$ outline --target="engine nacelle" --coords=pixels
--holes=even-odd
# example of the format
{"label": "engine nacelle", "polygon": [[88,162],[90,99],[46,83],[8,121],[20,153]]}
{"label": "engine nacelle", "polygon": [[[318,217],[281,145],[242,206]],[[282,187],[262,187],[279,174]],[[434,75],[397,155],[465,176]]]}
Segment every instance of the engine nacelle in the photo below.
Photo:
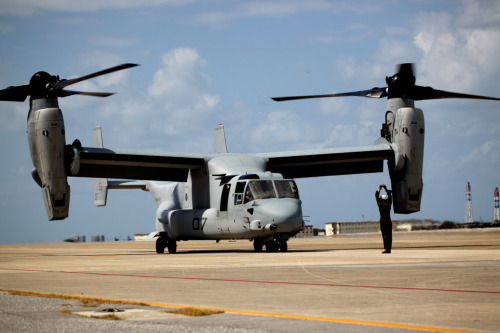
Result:
{"label": "engine nacelle", "polygon": [[49,220],[56,220],[65,219],[69,214],[70,192],[70,187],[67,182],[66,166],[65,159],[65,130],[63,117],[56,100],[45,99],[31,100],[31,108],[28,120],[28,136],[31,155],[42,189],[42,194]]}
{"label": "engine nacelle", "polygon": [[424,116],[421,109],[409,107],[397,109],[394,119],[391,138],[393,145],[398,146],[399,150],[396,155],[400,158],[404,158],[404,163],[396,161],[390,165],[389,169],[391,178],[393,197],[394,213],[406,214],[420,211],[420,206],[423,187],[423,183],[422,179],[425,129]]}

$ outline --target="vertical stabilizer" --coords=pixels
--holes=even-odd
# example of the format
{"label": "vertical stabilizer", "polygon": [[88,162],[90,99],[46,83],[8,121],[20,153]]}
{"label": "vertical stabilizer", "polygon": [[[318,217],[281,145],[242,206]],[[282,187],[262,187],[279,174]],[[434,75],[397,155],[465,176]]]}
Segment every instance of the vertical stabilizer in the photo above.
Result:
{"label": "vertical stabilizer", "polygon": [[[105,178],[94,178],[94,201],[95,205],[100,207],[106,205],[107,200],[108,184],[108,180]],[[101,127],[95,127],[93,131],[93,146],[96,148],[104,148],[103,144],[102,131]]]}
{"label": "vertical stabilizer", "polygon": [[93,146],[96,148],[104,148],[103,144],[102,131],[101,127],[99,126],[100,127],[95,127],[93,130]]}
{"label": "vertical stabilizer", "polygon": [[227,148],[225,136],[224,128],[222,124],[220,125],[214,129],[214,133],[215,153],[219,153],[222,154],[227,153]]}

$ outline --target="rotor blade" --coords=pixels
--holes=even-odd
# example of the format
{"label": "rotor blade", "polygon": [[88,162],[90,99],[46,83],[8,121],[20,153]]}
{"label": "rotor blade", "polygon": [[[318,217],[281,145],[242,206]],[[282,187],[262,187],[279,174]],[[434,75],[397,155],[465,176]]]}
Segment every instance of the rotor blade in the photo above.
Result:
{"label": "rotor blade", "polygon": [[30,86],[28,85],[24,85],[22,86],[11,86],[5,89],[1,90],[0,91],[0,101],[6,101],[21,102],[25,101],[27,97],[30,93]]}
{"label": "rotor blade", "polygon": [[411,96],[414,100],[425,100],[436,99],[457,98],[472,99],[495,100],[500,101],[500,98],[485,96],[476,95],[459,93],[433,89],[434,88],[419,86],[416,85],[412,87]]}
{"label": "rotor blade", "polygon": [[86,80],[114,72],[133,67],[138,66],[137,64],[126,63],[121,65],[110,68],[97,72],[78,78],[67,80],[62,80],[56,83],[52,86],[50,90],[52,91],[57,89],[61,89],[70,85]]}
{"label": "rotor blade", "polygon": [[362,97],[377,98],[381,98],[386,96],[386,88],[380,88],[376,87],[369,90],[350,92],[335,94],[316,95],[302,96],[277,97],[271,98],[275,101],[279,102],[284,101],[304,99],[320,98],[333,97],[338,97],[355,96]]}
{"label": "rotor blade", "polygon": [[85,92],[66,90],[61,90],[63,89],[59,90],[58,91],[57,97],[66,97],[74,95],[81,95],[99,97],[107,97],[112,95],[116,93],[98,92]]}

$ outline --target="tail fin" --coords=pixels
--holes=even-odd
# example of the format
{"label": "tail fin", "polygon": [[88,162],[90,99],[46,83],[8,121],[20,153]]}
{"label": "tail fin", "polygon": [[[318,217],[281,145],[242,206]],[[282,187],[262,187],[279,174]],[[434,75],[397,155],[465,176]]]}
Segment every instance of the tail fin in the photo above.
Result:
{"label": "tail fin", "polygon": [[93,128],[93,146],[96,148],[104,148],[103,144],[102,131],[102,130],[100,126]]}
{"label": "tail fin", "polygon": [[[94,178],[94,195],[95,193],[94,201],[96,206],[105,206],[107,202],[108,189],[137,189],[148,190],[146,185],[144,182],[140,181],[123,180],[117,181],[110,181],[106,178]],[[95,148],[104,148],[103,143],[102,135],[102,131],[101,127],[95,127],[93,131],[93,144]]]}
{"label": "tail fin", "polygon": [[[105,206],[107,201],[108,184],[108,180],[105,178],[95,178],[94,181],[94,201],[96,206]],[[103,144],[102,131],[101,127],[95,127],[93,131],[93,146],[96,148],[104,148]]]}
{"label": "tail fin", "polygon": [[228,152],[226,142],[224,128],[222,124],[220,125],[214,129],[214,133],[215,153],[217,153],[224,154]]}
{"label": "tail fin", "polygon": [[101,207],[106,205],[107,200],[108,186],[108,182],[106,178],[96,178],[94,181],[94,192],[95,196],[94,199],[95,205]]}

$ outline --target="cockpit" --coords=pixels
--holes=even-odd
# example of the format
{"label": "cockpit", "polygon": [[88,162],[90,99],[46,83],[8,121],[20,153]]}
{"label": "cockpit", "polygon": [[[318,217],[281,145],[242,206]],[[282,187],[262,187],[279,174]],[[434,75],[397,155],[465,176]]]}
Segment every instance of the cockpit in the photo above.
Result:
{"label": "cockpit", "polygon": [[235,193],[235,205],[243,204],[251,201],[275,198],[290,198],[299,199],[298,189],[296,183],[292,180],[263,180],[259,179],[243,180],[240,179],[236,184]]}

